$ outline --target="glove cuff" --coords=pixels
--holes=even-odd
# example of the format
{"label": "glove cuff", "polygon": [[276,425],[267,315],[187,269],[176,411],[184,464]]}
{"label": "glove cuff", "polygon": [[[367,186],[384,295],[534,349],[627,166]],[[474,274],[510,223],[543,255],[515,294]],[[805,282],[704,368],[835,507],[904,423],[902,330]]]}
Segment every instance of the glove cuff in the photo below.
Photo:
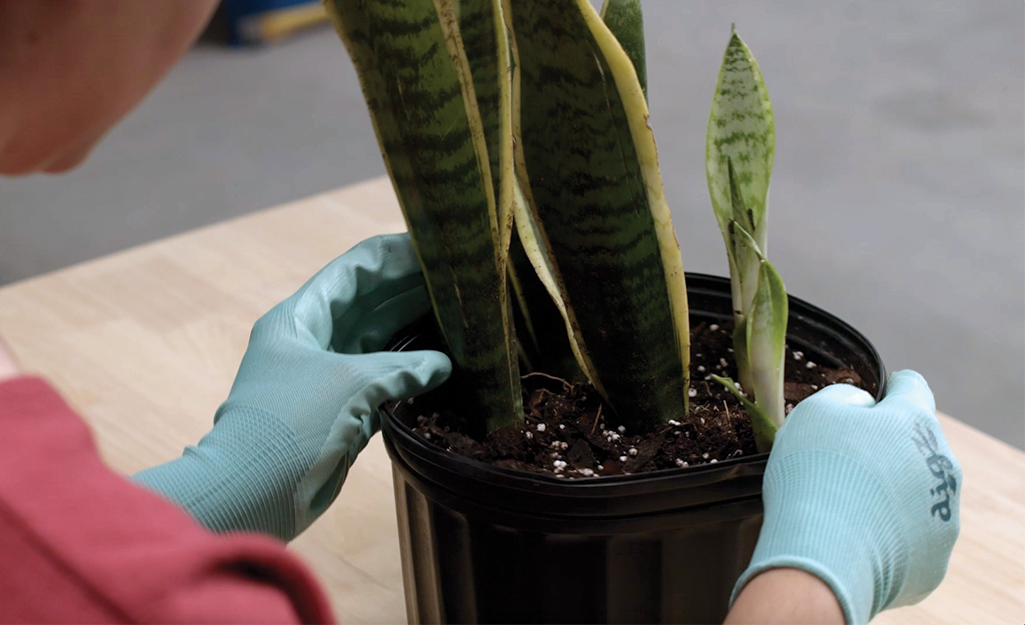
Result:
{"label": "glove cuff", "polygon": [[900,563],[907,559],[907,551],[897,523],[887,512],[889,506],[864,507],[861,503],[887,497],[889,492],[868,470],[853,459],[830,452],[804,451],[773,459],[764,479],[765,520],[751,562],[735,586],[731,603],[746,583],[756,575],[771,568],[788,567],[804,570],[818,577],[832,589],[840,604],[848,624],[857,625],[867,622],[893,601],[905,581],[892,573],[907,569]]}
{"label": "glove cuff", "polygon": [[143,471],[131,477],[135,482],[157,492],[183,508],[203,526],[217,533],[253,531],[270,535],[287,542],[300,533],[296,488],[314,461],[298,442],[294,431],[272,415],[255,408],[233,405],[230,410],[219,409],[215,427],[195,446],[187,447],[181,458]]}

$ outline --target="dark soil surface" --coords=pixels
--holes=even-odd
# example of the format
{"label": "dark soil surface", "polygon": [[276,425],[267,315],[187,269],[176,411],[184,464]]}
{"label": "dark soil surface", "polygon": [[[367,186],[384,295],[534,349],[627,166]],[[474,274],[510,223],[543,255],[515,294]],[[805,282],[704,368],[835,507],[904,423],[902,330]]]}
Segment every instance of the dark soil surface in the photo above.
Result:
{"label": "dark soil surface", "polygon": [[[690,414],[685,422],[670,421],[652,432],[631,432],[606,420],[610,409],[590,384],[571,384],[541,373],[526,374],[523,380],[526,427],[499,429],[482,442],[462,434],[465,417],[450,410],[459,404],[443,393],[429,394],[398,406],[395,413],[427,441],[444,449],[484,462],[524,471],[545,473],[568,479],[643,472],[717,462],[757,453],[747,413],[735,397],[709,376],[713,374],[737,378],[732,353],[732,324],[699,324],[691,329],[691,383]],[[845,383],[864,386],[856,371],[829,368],[808,360],[802,353],[786,347],[785,394],[787,413],[800,401],[828,384]]]}

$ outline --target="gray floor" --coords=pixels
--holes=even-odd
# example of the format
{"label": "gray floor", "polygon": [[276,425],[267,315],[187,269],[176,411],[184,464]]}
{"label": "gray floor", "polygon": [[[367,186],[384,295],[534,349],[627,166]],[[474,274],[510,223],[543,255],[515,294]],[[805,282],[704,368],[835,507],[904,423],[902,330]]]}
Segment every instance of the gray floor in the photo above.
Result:
{"label": "gray floor", "polygon": [[[1025,246],[1023,114],[1025,95],[1025,7],[1013,1],[745,2],[646,2],[650,100],[663,174],[688,270],[726,273],[725,255],[708,201],[703,171],[703,137],[718,65],[733,21],[758,58],[772,95],[777,123],[777,154],[772,187],[770,254],[791,292],[844,317],[874,340],[890,369],[916,368],[932,383],[940,408],[1018,447],[1025,445]],[[111,135],[84,167],[68,175],[0,181],[0,281],[17,280],[163,236],[384,173],[357,81],[346,54],[327,28],[266,49],[242,52],[203,46],[192,51],[152,96]]]}

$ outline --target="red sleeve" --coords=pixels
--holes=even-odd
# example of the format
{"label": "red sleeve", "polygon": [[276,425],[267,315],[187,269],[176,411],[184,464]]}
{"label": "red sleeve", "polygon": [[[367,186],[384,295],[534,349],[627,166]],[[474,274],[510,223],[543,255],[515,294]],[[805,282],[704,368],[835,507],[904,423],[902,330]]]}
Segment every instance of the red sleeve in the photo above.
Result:
{"label": "red sleeve", "polygon": [[247,623],[323,622],[333,621],[328,601],[308,569],[275,540],[257,535],[218,536],[208,532],[173,504],[113,473],[101,462],[87,426],[42,379],[22,378],[0,384],[0,622],[86,622]]}

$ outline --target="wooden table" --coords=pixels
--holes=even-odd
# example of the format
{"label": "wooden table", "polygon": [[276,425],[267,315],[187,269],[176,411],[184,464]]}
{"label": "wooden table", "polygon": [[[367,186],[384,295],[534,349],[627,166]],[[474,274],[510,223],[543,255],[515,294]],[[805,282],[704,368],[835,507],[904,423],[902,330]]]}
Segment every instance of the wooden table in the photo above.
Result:
{"label": "wooden table", "polygon": [[[104,457],[113,468],[127,474],[177,457],[186,444],[195,443],[211,426],[213,412],[227,394],[254,321],[332,259],[369,235],[405,230],[389,181],[380,178],[132,249],[0,289],[0,331],[26,369],[47,376],[91,424]],[[942,416],[944,430],[964,470],[961,534],[944,584],[922,604],[883,613],[876,623],[941,624],[1025,623],[1025,454],[951,418]],[[310,564],[329,590],[340,621],[350,623],[393,623],[405,621],[405,615],[390,468],[380,437],[376,437],[356,463],[336,504],[290,547]]]}

